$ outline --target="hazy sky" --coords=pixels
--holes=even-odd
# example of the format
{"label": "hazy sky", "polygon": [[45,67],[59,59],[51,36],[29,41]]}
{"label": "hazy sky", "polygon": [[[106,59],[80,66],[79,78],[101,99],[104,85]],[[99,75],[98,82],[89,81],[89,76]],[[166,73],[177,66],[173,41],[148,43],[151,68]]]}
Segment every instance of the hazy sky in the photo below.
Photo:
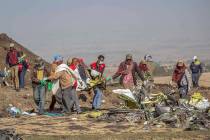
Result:
{"label": "hazy sky", "polygon": [[134,54],[137,60],[146,53],[150,53],[158,60],[170,60],[178,57],[191,58],[197,51],[202,59],[210,57],[210,0],[0,0],[0,32],[4,32],[22,44],[48,60],[51,60],[53,54],[59,53],[66,57],[69,56],[80,56],[85,57],[89,61],[93,60],[97,55],[102,53],[106,55],[108,62],[118,62],[123,58],[125,54],[129,52]]}

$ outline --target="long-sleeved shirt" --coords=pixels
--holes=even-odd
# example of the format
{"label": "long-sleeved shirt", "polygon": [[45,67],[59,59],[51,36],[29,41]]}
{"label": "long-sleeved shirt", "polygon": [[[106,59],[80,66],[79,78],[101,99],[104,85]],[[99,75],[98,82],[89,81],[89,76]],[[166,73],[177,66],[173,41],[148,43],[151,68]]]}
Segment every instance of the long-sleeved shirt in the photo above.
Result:
{"label": "long-sleeved shirt", "polygon": [[75,81],[72,75],[71,76],[68,72],[64,71],[60,71],[62,72],[58,72],[53,74],[49,77],[48,76],[48,80],[59,80],[61,88],[64,89],[68,88],[74,85],[74,81]]}
{"label": "long-sleeved shirt", "polygon": [[200,73],[200,75],[203,71],[203,68],[201,63],[199,62],[201,61],[196,61],[198,62],[192,62],[190,66],[190,69],[192,73]]}
{"label": "long-sleeved shirt", "polygon": [[[123,80],[127,73],[126,74],[127,69],[127,65],[125,61],[123,62],[119,65],[118,70],[114,75],[112,78],[115,79],[120,76],[120,82],[122,85],[123,81]],[[133,82],[136,87],[137,83],[137,81],[136,72],[138,75],[141,79],[142,80],[144,80],[144,78],[136,62],[131,62],[133,63],[132,74],[133,78]]]}
{"label": "long-sleeved shirt", "polygon": [[40,67],[36,66],[34,66],[34,69],[33,67],[31,78],[32,82],[32,86],[35,86],[41,84],[40,81],[44,79],[44,78],[49,76],[49,73],[45,66]]}
{"label": "long-sleeved shirt", "polygon": [[18,57],[20,57],[20,56],[19,52],[15,49],[13,50],[11,50],[7,53],[6,58],[6,64],[7,64],[11,67],[17,65],[18,65]]}

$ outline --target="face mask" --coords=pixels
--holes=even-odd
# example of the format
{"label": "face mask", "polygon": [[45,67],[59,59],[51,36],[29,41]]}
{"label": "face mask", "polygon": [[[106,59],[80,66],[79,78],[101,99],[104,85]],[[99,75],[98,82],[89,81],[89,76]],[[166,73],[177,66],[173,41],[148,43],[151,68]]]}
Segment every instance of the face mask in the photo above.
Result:
{"label": "face mask", "polygon": [[99,61],[99,64],[104,64],[104,62],[103,61]]}

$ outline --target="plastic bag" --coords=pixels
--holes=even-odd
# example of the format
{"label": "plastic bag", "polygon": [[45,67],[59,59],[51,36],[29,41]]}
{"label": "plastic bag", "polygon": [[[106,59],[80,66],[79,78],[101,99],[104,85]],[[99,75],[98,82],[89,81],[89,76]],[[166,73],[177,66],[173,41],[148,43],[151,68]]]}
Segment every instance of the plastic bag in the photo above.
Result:
{"label": "plastic bag", "polygon": [[130,89],[116,89],[118,90],[113,90],[113,94],[114,93],[126,96],[134,100],[136,100],[133,94]]}
{"label": "plastic bag", "polygon": [[190,98],[189,104],[193,106],[198,109],[203,110],[208,109],[206,108],[210,107],[210,104],[207,99],[204,98],[201,93],[195,93],[191,96],[191,100]]}
{"label": "plastic bag", "polygon": [[9,107],[8,106],[7,111],[11,116],[15,117],[21,115],[21,110],[19,108],[13,107]]}
{"label": "plastic bag", "polygon": [[53,85],[53,83],[52,82],[48,82],[48,91],[52,91]]}
{"label": "plastic bag", "polygon": [[210,104],[207,99],[203,99],[202,101],[198,102],[195,106],[197,109],[204,110],[210,107]]}

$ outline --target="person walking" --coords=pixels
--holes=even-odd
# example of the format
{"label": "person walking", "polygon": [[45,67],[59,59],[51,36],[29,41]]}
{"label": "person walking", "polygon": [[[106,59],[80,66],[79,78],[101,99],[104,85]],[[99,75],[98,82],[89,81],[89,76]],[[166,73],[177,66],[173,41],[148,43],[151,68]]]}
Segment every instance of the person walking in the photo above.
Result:
{"label": "person walking", "polygon": [[179,92],[180,96],[180,98],[186,98],[191,87],[191,77],[189,71],[188,71],[186,66],[183,60],[179,60],[176,65],[175,69],[173,73],[172,80],[172,85],[178,87]]}
{"label": "person walking", "polygon": [[18,60],[19,56],[20,56],[18,51],[16,50],[15,45],[14,43],[10,43],[10,49],[6,56],[6,63],[9,67],[9,68],[11,71],[11,76],[13,83],[14,86],[16,91],[18,92],[20,91],[19,84],[18,68],[19,61]]}
{"label": "person walking", "polygon": [[203,69],[202,64],[196,55],[195,57],[194,55],[193,59],[192,64],[191,62],[190,68],[192,75],[192,79],[193,87],[199,87],[199,81],[201,74],[202,76]]}

